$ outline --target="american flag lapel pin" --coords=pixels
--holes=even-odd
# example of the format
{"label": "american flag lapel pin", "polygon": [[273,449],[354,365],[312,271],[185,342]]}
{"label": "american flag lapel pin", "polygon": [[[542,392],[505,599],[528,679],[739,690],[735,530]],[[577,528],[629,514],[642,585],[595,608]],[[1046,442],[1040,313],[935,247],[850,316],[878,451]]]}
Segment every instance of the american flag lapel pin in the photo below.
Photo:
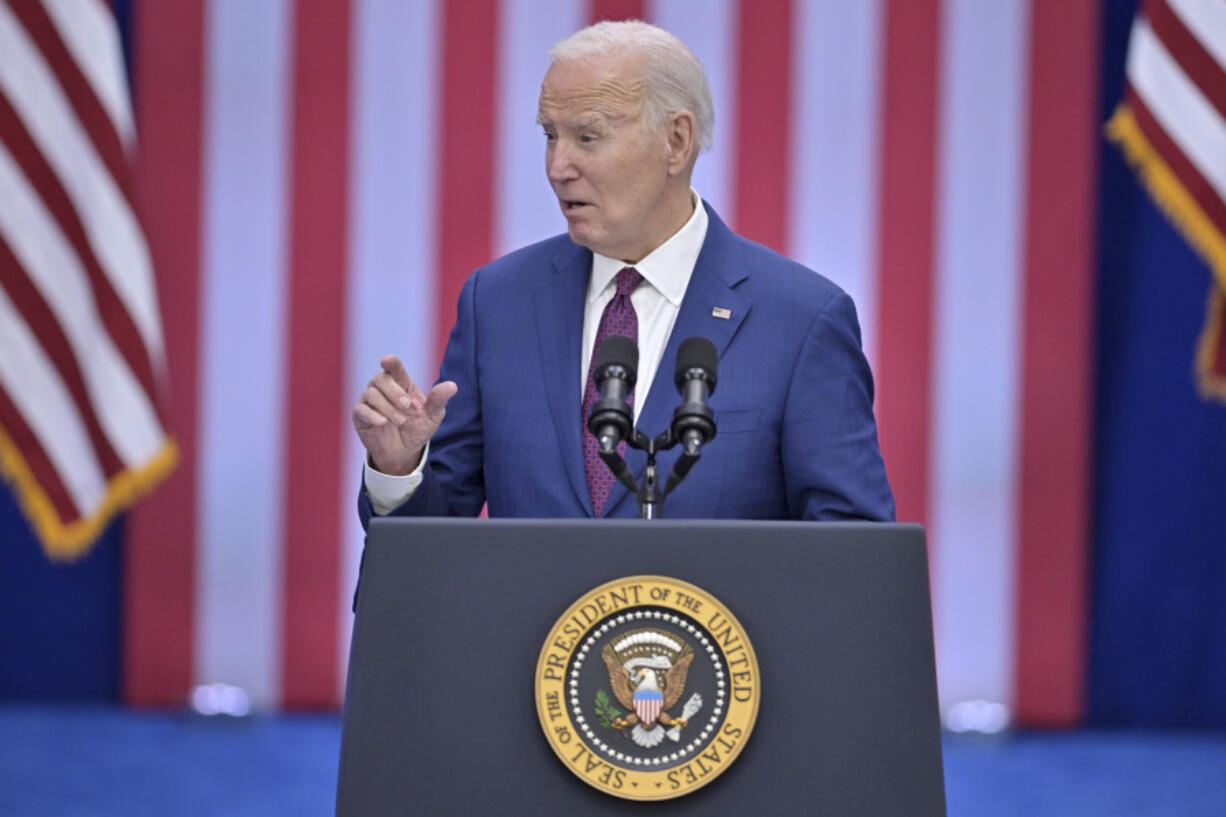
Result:
{"label": "american flag lapel pin", "polygon": [[732,313],[730,309],[718,306],[713,308],[712,313],[713,317],[726,320],[730,318]]}

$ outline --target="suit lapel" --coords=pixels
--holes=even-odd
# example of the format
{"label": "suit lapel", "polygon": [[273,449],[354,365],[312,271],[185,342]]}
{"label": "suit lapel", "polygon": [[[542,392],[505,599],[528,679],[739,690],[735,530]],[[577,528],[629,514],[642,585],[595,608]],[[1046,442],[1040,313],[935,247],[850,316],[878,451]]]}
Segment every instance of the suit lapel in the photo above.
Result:
{"label": "suit lapel", "polygon": [[[706,237],[687,288],[637,425],[651,437],[658,435],[671,423],[673,410],[681,402],[673,380],[677,351],[682,341],[697,336],[711,340],[716,349],[717,357],[721,357],[748,313],[751,303],[749,297],[734,287],[748,277],[735,236],[720,220],[711,207],[707,206],[709,221]],[[640,451],[628,450],[626,460],[639,481],[646,464],[646,456]],[[602,515],[608,515],[630,492],[616,482]],[[662,473],[660,477],[661,484],[668,474]],[[728,317],[716,317],[716,310]]]}
{"label": "suit lapel", "polygon": [[578,499],[590,516],[592,507],[584,469],[580,434],[581,396],[578,378],[585,299],[591,264],[591,253],[575,244],[567,244],[553,259],[553,269],[539,279],[535,296],[536,321],[545,392],[567,474]]}

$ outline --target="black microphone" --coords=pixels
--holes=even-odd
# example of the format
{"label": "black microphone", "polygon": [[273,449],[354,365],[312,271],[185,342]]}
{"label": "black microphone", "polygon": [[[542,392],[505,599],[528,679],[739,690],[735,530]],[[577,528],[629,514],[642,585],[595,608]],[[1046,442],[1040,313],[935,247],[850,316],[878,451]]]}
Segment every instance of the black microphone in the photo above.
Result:
{"label": "black microphone", "polygon": [[692,337],[683,342],[678,351],[674,380],[683,400],[682,404],[675,410],[672,428],[674,437],[682,443],[687,454],[696,455],[700,447],[710,441],[716,434],[713,410],[706,403],[707,398],[715,389],[717,382],[717,353],[712,341],[701,337]]}
{"label": "black microphone", "polygon": [[638,350],[634,341],[624,336],[612,336],[605,339],[598,351],[593,371],[593,377],[600,394],[599,399],[593,405],[589,415],[588,428],[596,436],[602,451],[613,452],[622,440],[630,435],[633,427],[633,415],[626,399],[636,383],[638,356]]}

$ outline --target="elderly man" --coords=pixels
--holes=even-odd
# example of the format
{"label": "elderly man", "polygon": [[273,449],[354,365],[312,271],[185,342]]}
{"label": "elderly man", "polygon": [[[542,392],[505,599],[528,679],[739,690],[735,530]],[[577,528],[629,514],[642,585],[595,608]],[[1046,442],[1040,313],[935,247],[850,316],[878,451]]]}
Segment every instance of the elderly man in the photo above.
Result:
{"label": "elderly man", "polygon": [[[696,158],[711,142],[713,107],[703,68],[685,45],[666,31],[640,22],[605,22],[582,30],[556,45],[541,88],[538,116],[546,140],[546,171],[569,232],[512,253],[473,273],[463,288],[438,383],[424,396],[394,356],[387,357],[353,409],[353,423],[368,453],[359,507],[364,524],[372,514],[476,515],[487,502],[490,516],[621,517],[637,515],[636,499],[608,475],[585,421],[596,392],[591,369],[599,344],[612,333],[635,337],[640,349],[639,376],[633,403],[637,425],[652,437],[667,426],[678,400],[670,371],[680,342],[695,335],[711,339],[719,356],[719,383],[710,400],[719,430],[693,471],[662,507],[662,517],[892,520],[895,509],[877,442],[871,373],[861,350],[855,310],[850,298],[828,279],[731,232],[689,185]],[[626,461],[637,475],[645,467],[643,453],[630,450]],[[677,451],[660,456],[660,473],[667,474]]]}

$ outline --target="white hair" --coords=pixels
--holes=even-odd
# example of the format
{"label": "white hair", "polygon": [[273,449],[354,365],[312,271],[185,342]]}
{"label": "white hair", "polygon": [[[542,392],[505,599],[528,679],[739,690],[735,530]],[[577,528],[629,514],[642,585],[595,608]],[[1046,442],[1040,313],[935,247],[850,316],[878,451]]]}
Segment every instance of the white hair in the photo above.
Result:
{"label": "white hair", "polygon": [[580,30],[559,42],[549,51],[552,63],[572,62],[605,56],[626,50],[643,55],[645,92],[643,118],[649,127],[660,127],[675,113],[684,110],[693,114],[695,121],[695,138],[700,152],[713,148],[714,108],[705,72],[700,62],[679,38],[663,29],[639,20],[603,21]]}

